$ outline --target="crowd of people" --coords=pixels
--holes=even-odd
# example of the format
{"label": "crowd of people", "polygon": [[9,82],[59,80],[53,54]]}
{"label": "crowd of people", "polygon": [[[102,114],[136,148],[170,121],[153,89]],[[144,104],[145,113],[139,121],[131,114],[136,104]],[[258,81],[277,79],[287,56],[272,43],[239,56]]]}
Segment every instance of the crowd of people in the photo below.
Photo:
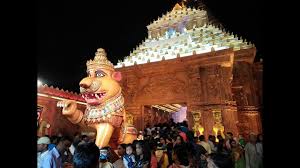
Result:
{"label": "crowd of people", "polygon": [[253,134],[249,134],[249,141],[247,141],[240,135],[237,139],[231,132],[227,132],[224,138],[220,135],[217,136],[209,135],[207,139],[203,134],[198,137],[194,136],[194,132],[188,128],[188,122],[174,123],[172,119],[169,122],[158,124],[151,127],[147,123],[145,130],[140,132],[138,139],[129,144],[119,144],[116,151],[108,147],[100,149],[96,146],[94,140],[85,135],[76,134],[73,138],[66,136],[40,137],[37,142],[38,146],[38,154],[37,167],[40,168],[96,168],[259,168],[263,167],[263,139],[262,134],[257,135]]}

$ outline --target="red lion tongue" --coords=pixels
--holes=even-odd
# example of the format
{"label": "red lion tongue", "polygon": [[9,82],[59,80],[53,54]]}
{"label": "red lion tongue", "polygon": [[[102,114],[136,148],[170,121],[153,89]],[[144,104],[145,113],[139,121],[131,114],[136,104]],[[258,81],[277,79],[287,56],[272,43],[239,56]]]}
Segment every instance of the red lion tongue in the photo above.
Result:
{"label": "red lion tongue", "polygon": [[86,99],[86,102],[91,105],[99,105],[100,104],[98,99]]}
{"label": "red lion tongue", "polygon": [[104,97],[105,93],[86,93],[81,96],[86,100],[86,101],[88,104],[93,105],[98,105],[100,104],[99,101],[100,100]]}

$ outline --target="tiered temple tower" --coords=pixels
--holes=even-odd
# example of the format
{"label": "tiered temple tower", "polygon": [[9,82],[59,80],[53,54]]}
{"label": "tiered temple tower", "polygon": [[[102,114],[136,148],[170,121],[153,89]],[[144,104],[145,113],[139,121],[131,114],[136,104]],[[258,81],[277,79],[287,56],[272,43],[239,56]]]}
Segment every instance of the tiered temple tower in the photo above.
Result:
{"label": "tiered temple tower", "polygon": [[[176,4],[171,11],[163,15],[148,25],[148,37],[143,41],[127,56],[123,60],[119,60],[115,68],[123,73],[122,85],[125,97],[126,110],[130,112],[134,115],[134,123],[141,131],[146,124],[146,119],[145,105],[175,103],[185,103],[188,108],[187,118],[192,129],[194,124],[203,126],[205,135],[214,134],[222,134],[228,131],[233,132],[235,135],[240,134],[246,135],[252,132],[258,133],[262,131],[261,124],[260,111],[262,103],[261,99],[262,83],[262,62],[254,63],[256,52],[255,45],[232,33],[212,24],[208,18],[206,10],[190,8],[183,5]],[[192,117],[197,116],[197,120]],[[196,121],[200,123],[194,123]]]}

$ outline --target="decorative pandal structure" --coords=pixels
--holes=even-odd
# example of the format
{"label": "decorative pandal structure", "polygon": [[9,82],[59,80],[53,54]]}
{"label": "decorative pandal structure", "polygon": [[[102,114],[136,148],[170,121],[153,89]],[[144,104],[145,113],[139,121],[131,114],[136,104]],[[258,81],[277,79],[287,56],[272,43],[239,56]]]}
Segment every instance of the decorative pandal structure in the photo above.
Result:
{"label": "decorative pandal structure", "polygon": [[246,134],[250,131],[257,133],[262,131],[261,126],[260,111],[262,104],[261,94],[262,90],[262,62],[253,63],[256,53],[255,45],[232,33],[213,25],[209,19],[205,10],[188,8],[182,5],[176,4],[173,9],[160,17],[147,26],[148,32],[148,37],[144,40],[127,56],[122,60],[118,61],[114,68],[122,73],[123,79],[120,83],[125,97],[125,109],[134,115],[134,124],[140,131],[147,124],[149,115],[147,106],[170,104],[186,104],[188,110],[187,117],[190,128],[198,132],[202,133],[206,136],[220,134],[224,137],[224,132],[231,132],[235,135],[240,134]]}

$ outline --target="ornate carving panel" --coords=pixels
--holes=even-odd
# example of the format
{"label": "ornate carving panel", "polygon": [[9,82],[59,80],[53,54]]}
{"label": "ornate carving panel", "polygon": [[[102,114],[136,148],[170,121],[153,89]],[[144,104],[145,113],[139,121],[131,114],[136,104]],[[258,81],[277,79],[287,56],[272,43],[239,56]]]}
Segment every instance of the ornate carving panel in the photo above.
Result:
{"label": "ornate carving panel", "polygon": [[125,102],[125,104],[129,104],[133,103],[137,92],[138,80],[135,79],[137,79],[134,75],[130,74],[129,74],[126,76],[124,75],[122,80],[121,80],[120,84],[122,88],[122,92],[124,96]]}
{"label": "ornate carving panel", "polygon": [[[243,98],[243,101],[236,100],[239,102],[241,102],[244,104],[238,104],[238,106],[246,105],[258,105],[257,94],[256,95],[255,82],[253,76],[253,68],[252,70],[253,65],[246,62],[237,62],[234,64],[233,75],[233,88],[242,86],[243,90],[241,98]],[[242,93],[237,93],[240,94]]]}
{"label": "ornate carving panel", "polygon": [[201,100],[202,90],[201,86],[201,82],[200,78],[192,78],[191,80],[190,78],[189,85],[189,95],[188,95],[190,103],[191,102],[200,102]]}
{"label": "ornate carving panel", "polygon": [[244,94],[243,87],[242,86],[238,87],[232,88],[233,98],[236,102],[237,105],[239,109],[243,107],[243,106],[247,106],[248,105],[248,101],[247,96]]}
{"label": "ornate carving panel", "polygon": [[147,104],[151,103],[151,100],[161,100],[159,101],[168,100],[174,100],[178,99],[180,100],[185,99],[187,89],[187,82],[186,77],[184,73],[168,73],[170,74],[166,74],[151,76],[144,77],[140,79],[139,78],[139,83],[138,87],[137,98],[139,102],[147,102]]}
{"label": "ornate carving panel", "polygon": [[221,67],[220,79],[221,81],[220,88],[221,86],[221,94],[222,100],[228,101],[232,101],[233,100],[232,97],[232,91],[231,89],[233,76],[232,73],[232,67]]}
{"label": "ornate carving panel", "polygon": [[221,86],[220,81],[220,70],[218,65],[214,65],[212,66],[200,67],[200,72],[201,84],[203,87],[202,92],[203,90],[203,102],[209,104],[213,104],[220,103],[221,90],[220,87]]}

